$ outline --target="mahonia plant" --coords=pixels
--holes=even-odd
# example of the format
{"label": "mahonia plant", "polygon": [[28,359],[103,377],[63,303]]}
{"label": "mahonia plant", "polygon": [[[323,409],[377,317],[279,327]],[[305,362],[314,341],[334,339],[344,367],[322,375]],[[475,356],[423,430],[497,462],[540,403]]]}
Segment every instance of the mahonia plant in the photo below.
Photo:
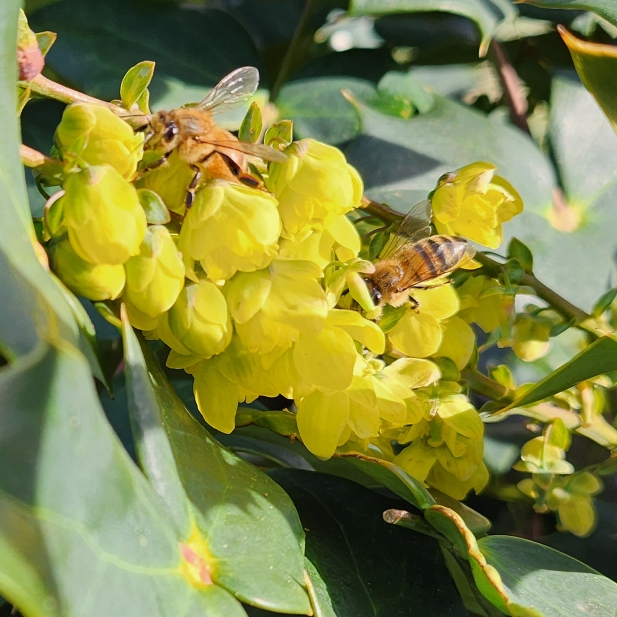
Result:
{"label": "mahonia plant", "polygon": [[[483,461],[484,422],[469,398],[463,371],[477,362],[478,347],[510,347],[523,361],[533,361],[547,353],[550,338],[563,324],[559,314],[532,304],[517,314],[515,298],[534,291],[520,283],[532,260],[525,246],[511,242],[507,261],[498,273],[475,271],[481,264],[472,260],[453,276],[413,290],[408,301],[397,307],[375,305],[366,280],[393,230],[364,211],[363,180],[338,148],[310,139],[293,140],[291,121],[280,120],[265,131],[263,143],[287,154],[284,162],[251,161],[256,187],[218,177],[202,178],[190,209],[184,203],[194,173],[176,150],[152,171],[152,151],[144,150],[144,136],[104,104],[76,102],[66,108],[55,135],[55,154],[62,164],[45,182],[62,187],[46,204],[44,238],[52,270],[73,293],[108,306],[107,317],[124,304],[132,326],[169,347],[167,366],[191,374],[198,408],[209,425],[225,434],[234,431],[239,404],[249,405],[261,397],[285,397],[297,424],[297,435],[313,455],[326,460],[338,452],[359,452],[394,463],[423,484],[459,500],[486,487],[490,476]],[[476,162],[442,176],[429,196],[434,233],[463,237],[491,250],[501,246],[504,225],[524,209],[517,191],[487,162]],[[572,428],[550,417],[542,434],[525,445],[515,469],[531,476],[518,484],[521,493],[534,500],[537,512],[556,511],[561,527],[581,535],[589,533],[595,521],[592,499],[602,485],[592,471],[576,472],[565,459]],[[527,386],[516,387],[507,366],[494,368],[492,378],[511,392],[523,392]],[[131,112],[148,113],[146,82],[138,96],[118,102]],[[555,403],[572,408],[584,397],[580,390]],[[599,401],[589,417],[601,417]]]}

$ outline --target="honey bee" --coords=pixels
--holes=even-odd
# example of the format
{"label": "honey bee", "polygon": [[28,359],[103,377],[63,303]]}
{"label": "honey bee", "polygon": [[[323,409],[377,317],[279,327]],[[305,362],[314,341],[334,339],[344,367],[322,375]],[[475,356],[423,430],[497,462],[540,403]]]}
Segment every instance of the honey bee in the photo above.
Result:
{"label": "honey bee", "polygon": [[387,304],[397,308],[410,299],[417,307],[417,302],[411,297],[412,289],[426,287],[433,281],[455,270],[473,258],[475,250],[465,239],[444,235],[430,235],[431,210],[430,202],[424,201],[414,206],[381,252],[373,273],[365,276],[365,281],[376,306]]}
{"label": "honey bee", "polygon": [[282,152],[265,145],[240,142],[232,133],[216,125],[213,115],[231,108],[245,100],[256,91],[259,81],[259,73],[255,67],[242,67],[230,73],[221,80],[199,104],[168,111],[160,111],[149,116],[148,122],[143,128],[146,132],[144,149],[162,152],[162,157],[142,170],[142,174],[163,165],[174,151],[195,171],[187,190],[186,207],[191,208],[198,185],[205,179],[221,178],[231,181],[244,183],[250,186],[260,187],[262,182],[249,174],[245,154],[259,157],[267,161],[284,162],[288,157]]}

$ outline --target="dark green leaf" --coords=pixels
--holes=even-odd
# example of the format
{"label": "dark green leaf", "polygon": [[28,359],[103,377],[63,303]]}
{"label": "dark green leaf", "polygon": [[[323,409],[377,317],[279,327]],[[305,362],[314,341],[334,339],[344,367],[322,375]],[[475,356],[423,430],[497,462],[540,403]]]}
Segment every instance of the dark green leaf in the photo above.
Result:
{"label": "dark green leaf", "polygon": [[130,414],[136,440],[137,453],[142,467],[165,504],[168,516],[184,534],[189,535],[192,520],[213,559],[211,574],[215,583],[233,592],[235,596],[248,603],[282,612],[306,613],[310,606],[303,584],[303,532],[293,505],[283,491],[262,472],[237,457],[213,439],[202,425],[190,415],[174,391],[144,340],[139,344],[126,319],[124,325],[125,355]]}
{"label": "dark green leaf", "polygon": [[170,213],[160,196],[155,192],[151,190],[143,188],[137,189],[137,191],[140,203],[146,213],[146,217],[148,224],[155,225],[162,225],[168,223],[171,219]]}
{"label": "dark green leaf", "polygon": [[0,373],[0,411],[3,430],[0,436],[0,592],[26,615],[40,617],[87,614],[91,617],[117,615],[164,617],[180,613],[239,617],[244,613],[230,594],[213,585],[199,589],[185,577],[178,540],[171,527],[167,524],[159,500],[114,435],[99,406],[89,370],[81,354],[65,343],[44,345]]}
{"label": "dark green leaf", "polygon": [[241,124],[238,135],[239,140],[248,143],[256,143],[259,139],[262,128],[262,120],[261,109],[254,101],[250,106]]}
{"label": "dark green leaf", "polygon": [[291,496],[299,512],[303,525],[307,530],[307,556],[326,586],[335,614],[341,616],[365,617],[403,615],[411,617],[428,617],[465,616],[466,612],[446,568],[437,542],[433,539],[411,531],[386,524],[382,517],[384,510],[401,506],[400,502],[382,496],[347,480],[326,475],[294,470],[274,470],[271,475]]}
{"label": "dark green leaf", "polygon": [[524,269],[517,259],[509,259],[503,266],[505,271],[503,275],[507,275],[507,283],[514,285],[521,280],[525,273]]}
{"label": "dark green leaf", "polygon": [[544,617],[574,617],[579,616],[614,617],[617,606],[617,584],[584,564],[564,554],[539,544],[520,538],[504,536],[489,536],[479,540],[478,545],[488,564],[496,568],[501,578],[501,584],[510,604],[520,607],[528,607],[527,612],[511,613],[509,614],[536,615]]}
{"label": "dark green leaf", "polygon": [[480,56],[484,55],[492,38],[496,28],[504,19],[513,18],[516,13],[510,4],[503,0],[461,0],[454,2],[447,0],[352,0],[350,10],[352,15],[362,15],[366,14],[379,15],[394,13],[437,12],[442,11],[452,13],[466,17],[475,22],[481,33],[482,41],[480,48]]}
{"label": "dark green leaf", "polygon": [[613,0],[519,0],[522,2],[540,7],[558,9],[577,9],[586,10],[594,12],[610,22],[617,27],[617,6]]}
{"label": "dark green leaf", "polygon": [[363,98],[375,97],[375,86],[369,82],[355,78],[321,77],[296,80],[283,87],[277,100],[281,115],[294,121],[294,127],[297,137],[310,137],[336,145],[341,144],[359,135],[361,127],[358,117],[352,106],[342,94],[342,90],[349,89],[356,95]]}
{"label": "dark green leaf", "polygon": [[425,199],[441,175],[475,161],[487,161],[499,167],[497,173],[503,176],[519,191],[527,209],[544,212],[550,203],[555,180],[550,163],[532,141],[519,130],[493,122],[481,114],[451,100],[435,95],[435,103],[429,112],[406,119],[381,113],[359,100],[355,101],[361,124],[361,132],[344,151],[350,162],[357,167],[364,179],[367,195],[378,202],[384,202],[406,214],[411,205]]}
{"label": "dark green leaf", "polygon": [[40,337],[47,337],[54,333],[76,344],[79,338],[79,332],[70,309],[57,286],[38,261],[31,242],[35,237],[29,211],[22,165],[19,158],[19,135],[16,113],[17,105],[15,84],[17,76],[15,60],[17,18],[19,3],[15,0],[5,0],[0,7],[0,123],[3,128],[0,143],[0,248],[0,287],[3,291],[0,306],[0,353],[11,359],[30,352],[35,348]]}
{"label": "dark green leaf", "polygon": [[120,87],[120,96],[124,107],[129,111],[136,102],[141,111],[145,113],[149,113],[148,102],[149,97],[147,89],[154,75],[155,63],[150,61],[143,61],[130,68],[123,78]]}
{"label": "dark green leaf", "polygon": [[526,273],[531,274],[533,270],[533,255],[527,246],[517,238],[512,238],[508,244],[507,255],[508,259],[515,259],[522,267]]}
{"label": "dark green leaf", "polygon": [[617,370],[617,340],[610,337],[602,337],[592,343],[582,351],[549,375],[535,384],[521,396],[506,407],[502,411],[508,410],[537,402],[570,388],[580,382],[611,371]]}
{"label": "dark green leaf", "polygon": [[156,62],[156,72],[149,89],[152,106],[156,108],[176,108],[189,102],[201,100],[210,88],[229,72],[241,66],[250,65],[259,66],[259,59],[252,41],[235,19],[217,9],[189,10],[170,3],[141,3],[122,0],[108,0],[103,3],[66,0],[43,8],[30,15],[30,25],[36,29],[52,29],[58,33],[58,40],[48,55],[47,62],[56,72],[65,77],[76,87],[94,96],[107,100],[117,98],[121,80],[129,68],[145,60]]}

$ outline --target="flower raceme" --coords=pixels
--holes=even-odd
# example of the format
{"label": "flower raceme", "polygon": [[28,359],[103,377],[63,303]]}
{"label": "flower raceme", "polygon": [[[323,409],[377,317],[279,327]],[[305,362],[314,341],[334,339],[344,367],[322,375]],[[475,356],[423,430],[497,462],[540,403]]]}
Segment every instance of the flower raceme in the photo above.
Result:
{"label": "flower raceme", "polygon": [[[67,108],[55,137],[64,162],[63,194],[47,215],[52,268],[72,291],[96,301],[122,299],[132,324],[150,340],[161,339],[170,349],[167,365],[193,375],[196,402],[207,423],[223,432],[233,431],[238,403],[250,404],[259,397],[285,397],[296,414],[299,435],[310,452],[326,460],[340,448],[381,453],[423,482],[457,498],[486,484],[486,469],[482,463],[483,423],[458,384],[442,380],[435,358],[447,357],[460,370],[471,360],[476,341],[469,323],[476,322],[489,331],[495,326],[481,291],[496,282],[472,275],[457,293],[452,284],[412,291],[419,306],[404,305],[378,320],[362,276],[373,271],[354,222],[345,215],[361,205],[362,179],[337,148],[309,139],[291,143],[286,150],[288,161],[261,168],[266,190],[215,178],[198,188],[192,208],[186,210],[183,203],[192,172],[174,153],[166,164],[134,181],[161,205],[157,217],[141,201],[132,182],[141,154],[141,137],[105,108],[80,103]],[[434,222],[439,232],[464,235],[494,248],[501,239],[501,224],[521,210],[520,197],[482,162],[450,174],[433,193]]]}

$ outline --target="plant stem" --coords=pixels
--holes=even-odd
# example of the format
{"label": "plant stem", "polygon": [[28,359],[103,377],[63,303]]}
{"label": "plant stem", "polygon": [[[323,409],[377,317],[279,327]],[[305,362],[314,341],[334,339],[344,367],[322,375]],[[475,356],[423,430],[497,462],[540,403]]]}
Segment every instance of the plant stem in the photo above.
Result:
{"label": "plant stem", "polygon": [[[577,307],[548,287],[531,274],[525,274],[518,284],[533,288],[537,296],[547,303],[567,321],[573,320],[578,327],[587,320],[591,320],[591,316],[581,309]],[[367,212],[380,218],[385,222],[396,224],[403,220],[404,216],[386,205],[378,203],[364,196],[361,207]],[[500,275],[502,264],[483,253],[478,252],[474,259],[483,265],[488,274],[495,276]],[[592,327],[582,327],[597,336],[598,332]]]}
{"label": "plant stem", "polygon": [[26,167],[33,168],[39,167],[43,165],[55,163],[55,159],[52,159],[35,150],[34,149],[22,144],[20,147],[20,155],[22,162]]}
{"label": "plant stem", "polygon": [[462,370],[462,375],[466,383],[471,390],[492,400],[507,403],[513,401],[513,392],[508,388],[500,384],[494,380],[478,371],[474,368],[469,367]]}
{"label": "plant stem", "polygon": [[104,106],[136,128],[143,126],[147,114],[136,114],[128,111],[117,105],[87,95],[49,79],[40,74],[36,78],[31,81],[27,82],[27,86],[36,94],[68,104],[79,102],[84,102]]}
{"label": "plant stem", "polygon": [[509,59],[505,50],[500,43],[493,39],[490,46],[495,65],[504,91],[504,97],[510,111],[510,116],[512,123],[531,136],[531,132],[527,120],[526,115],[528,108],[527,100],[521,87],[520,79]]}

